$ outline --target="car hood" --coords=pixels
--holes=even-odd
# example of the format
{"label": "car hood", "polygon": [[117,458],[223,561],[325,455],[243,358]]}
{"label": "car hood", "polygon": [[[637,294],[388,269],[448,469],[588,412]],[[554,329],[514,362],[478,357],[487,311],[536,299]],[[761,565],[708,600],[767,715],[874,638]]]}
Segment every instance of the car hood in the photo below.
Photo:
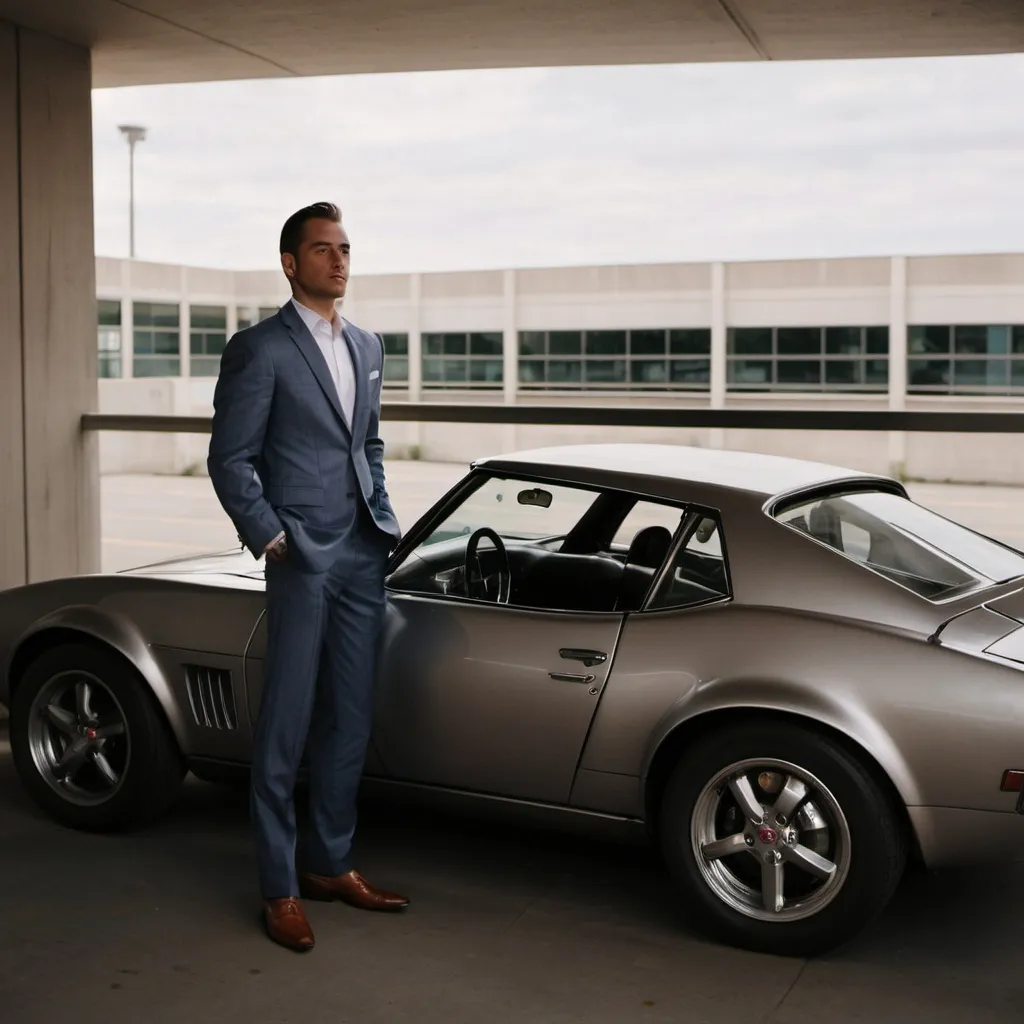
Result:
{"label": "car hood", "polygon": [[216,575],[243,576],[249,578],[263,580],[264,568],[262,563],[255,560],[247,550],[235,550],[232,551],[185,556],[154,563],[122,571],[121,575],[167,575],[176,577],[194,575]]}

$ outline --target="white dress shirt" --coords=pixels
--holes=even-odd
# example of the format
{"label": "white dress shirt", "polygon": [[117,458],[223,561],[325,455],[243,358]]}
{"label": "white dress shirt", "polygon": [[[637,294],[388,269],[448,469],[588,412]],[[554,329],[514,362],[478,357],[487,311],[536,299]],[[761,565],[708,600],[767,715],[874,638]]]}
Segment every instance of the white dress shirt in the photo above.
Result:
{"label": "white dress shirt", "polygon": [[338,313],[335,325],[293,298],[291,302],[313,337],[324,357],[333,380],[346,422],[350,429],[352,425],[356,386],[354,369],[349,348],[343,336],[343,319]]}

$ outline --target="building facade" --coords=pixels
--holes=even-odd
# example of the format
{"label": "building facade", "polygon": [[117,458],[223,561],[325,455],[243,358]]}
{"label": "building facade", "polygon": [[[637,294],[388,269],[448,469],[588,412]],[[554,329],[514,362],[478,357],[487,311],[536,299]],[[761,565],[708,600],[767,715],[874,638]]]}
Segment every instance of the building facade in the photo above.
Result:
{"label": "building facade", "polygon": [[[1024,254],[978,255],[554,268],[354,277],[344,307],[344,316],[382,335],[385,346],[385,400],[665,405],[720,408],[760,407],[956,410],[1024,410]],[[272,314],[288,294],[281,272],[231,272],[99,258],[97,262],[100,410],[209,414],[222,347],[236,330]],[[794,454],[922,479],[1024,483],[1024,438],[854,433],[572,428],[573,440],[636,438]],[[391,456],[464,461],[496,451],[568,440],[567,428],[390,423],[384,429]],[[206,438],[111,435],[101,440],[102,471],[203,472]]]}

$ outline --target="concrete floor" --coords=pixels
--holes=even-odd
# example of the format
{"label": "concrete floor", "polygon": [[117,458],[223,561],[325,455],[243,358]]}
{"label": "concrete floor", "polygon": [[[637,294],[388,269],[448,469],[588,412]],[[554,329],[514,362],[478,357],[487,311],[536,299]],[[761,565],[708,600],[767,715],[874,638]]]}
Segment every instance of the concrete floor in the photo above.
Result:
{"label": "concrete floor", "polygon": [[[357,844],[359,864],[373,880],[411,895],[413,906],[399,917],[362,913],[340,905],[309,906],[319,946],[302,958],[275,947],[261,933],[244,792],[189,782],[168,816],[144,832],[114,837],[83,835],[58,828],[29,803],[18,783],[0,721],[0,1023],[37,1024],[73,1019],[77,1024],[298,1024],[399,1024],[506,1024],[802,1024],[821,1020],[836,1024],[1019,1024],[1024,1018],[1024,974],[1021,970],[1024,870],[1011,867],[930,875],[912,870],[882,919],[851,946],[811,963],[760,956],[712,944],[679,916],[663,869],[650,850],[372,805],[364,809]],[[104,562],[107,570],[189,551],[230,546],[234,536],[204,479],[106,478],[104,482]],[[1004,489],[917,486],[914,495],[932,507],[1022,545],[1018,493]],[[461,474],[463,468],[399,462],[389,469],[396,509],[406,526]]]}

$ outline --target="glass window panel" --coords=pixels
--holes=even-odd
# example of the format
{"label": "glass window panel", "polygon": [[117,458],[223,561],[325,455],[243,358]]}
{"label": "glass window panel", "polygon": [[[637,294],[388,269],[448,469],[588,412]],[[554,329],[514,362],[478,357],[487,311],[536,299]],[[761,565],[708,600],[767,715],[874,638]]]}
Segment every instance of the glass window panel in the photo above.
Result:
{"label": "glass window panel", "polygon": [[443,351],[443,335],[431,333],[427,333],[422,335],[423,352],[427,355],[441,355]]}
{"label": "glass window panel", "polygon": [[951,331],[949,326],[911,326],[908,330],[908,351],[912,354],[947,353],[951,352]]}
{"label": "glass window panel", "polygon": [[122,377],[122,363],[119,355],[107,353],[102,353],[99,358],[98,367],[98,376],[103,379],[117,379]]}
{"label": "glass window panel", "polygon": [[494,332],[487,333],[474,333],[469,335],[469,351],[471,355],[492,355],[501,356],[503,351],[503,334]]}
{"label": "glass window panel", "polygon": [[447,382],[455,382],[460,383],[468,381],[468,360],[464,358],[451,358],[443,361],[443,366],[444,380]]}
{"label": "glass window panel", "polygon": [[443,361],[435,358],[424,358],[422,364],[422,377],[423,381],[433,383],[442,382],[444,378],[443,373]]}
{"label": "glass window panel", "polygon": [[710,380],[710,360],[670,360],[670,378],[673,383],[698,384],[708,384]]}
{"label": "glass window panel", "polygon": [[859,360],[850,360],[845,359],[827,361],[825,365],[825,380],[827,384],[850,385],[863,382],[863,363]]}
{"label": "glass window panel", "polygon": [[957,359],[953,361],[953,382],[955,388],[980,387],[1006,387],[1009,380],[1009,361],[1000,359],[977,360]]}
{"label": "glass window panel", "polygon": [[172,355],[176,356],[180,353],[179,332],[152,331],[153,345],[153,352],[159,355]]}
{"label": "glass window panel", "polygon": [[162,304],[143,302],[135,302],[133,306],[133,322],[135,326],[144,327],[168,327],[177,328],[179,324],[179,307],[174,304]]}
{"label": "glass window panel", "polygon": [[772,380],[772,369],[773,363],[769,360],[737,360],[733,359],[728,361],[727,370],[727,379],[729,383],[744,384],[770,384]]}
{"label": "glass window panel", "polygon": [[227,311],[225,307],[198,305],[192,305],[190,309],[190,325],[194,328],[204,328],[226,330],[227,322]]}
{"label": "glass window panel", "polygon": [[630,365],[630,378],[633,383],[663,383],[667,381],[667,368],[665,359],[652,360],[648,359],[633,359]]}
{"label": "glass window panel", "polygon": [[220,361],[219,357],[202,356],[190,360],[190,366],[189,371],[191,377],[214,377],[218,376],[220,367]]}
{"label": "glass window panel", "polygon": [[273,306],[259,308],[258,314],[260,322],[275,315],[279,312],[279,307]]}
{"label": "glass window panel", "polygon": [[711,333],[709,329],[703,328],[693,328],[691,329],[674,329],[669,332],[669,350],[670,354],[689,355],[710,355]]}
{"label": "glass window panel", "polygon": [[236,309],[236,318],[237,330],[241,331],[254,325],[256,321],[252,319],[251,312],[244,308],[240,307]]}
{"label": "glass window panel", "polygon": [[470,361],[469,367],[471,380],[476,382],[499,383],[503,382],[503,361],[499,359],[478,359]]}
{"label": "glass window panel", "polygon": [[119,327],[100,327],[97,334],[98,344],[99,353],[120,352],[121,348],[121,331]]}
{"label": "glass window panel", "polygon": [[133,334],[133,350],[136,355],[143,355],[152,354],[154,350],[154,336],[152,331],[139,330],[135,330]]}
{"label": "glass window panel", "polygon": [[954,349],[956,353],[999,355],[1009,354],[1010,346],[1010,328],[1004,324],[993,326],[958,326],[954,328]]}
{"label": "glass window panel", "polygon": [[134,377],[173,377],[180,376],[180,358],[146,357],[141,359],[136,359],[133,368]]}
{"label": "glass window panel", "polygon": [[548,363],[548,381],[556,383],[577,383],[582,381],[582,360],[553,360]]}
{"label": "glass window panel", "polygon": [[549,342],[549,352],[553,355],[578,355],[582,353],[582,334],[578,331],[553,331],[548,334]]}
{"label": "glass window panel", "polygon": [[446,355],[466,355],[468,350],[468,336],[464,333],[446,333],[442,335],[443,343],[443,353]]}
{"label": "glass window panel", "polygon": [[822,332],[820,328],[778,328],[777,333],[777,351],[779,355],[819,355],[822,350]]}
{"label": "glass window panel", "polygon": [[120,301],[112,300],[98,300],[97,317],[97,322],[99,326],[120,326],[121,322],[121,305]]}
{"label": "glass window panel", "polygon": [[1024,354],[1024,326],[1013,326],[1011,330],[1012,334],[1011,344],[1013,353],[1018,354]]}
{"label": "glass window panel", "polygon": [[866,364],[866,373],[865,378],[867,383],[879,385],[887,385],[889,378],[889,360],[869,360]]}
{"label": "glass window panel", "polygon": [[545,364],[543,360],[519,360],[519,381],[523,383],[543,383],[545,379]]}
{"label": "glass window panel", "polygon": [[626,337],[626,331],[587,331],[585,337],[585,352],[590,355],[625,355],[627,350]]}
{"label": "glass window panel", "polygon": [[888,355],[889,351],[889,330],[888,326],[883,326],[879,327],[868,327],[866,330],[866,351],[870,354],[881,354]]}
{"label": "glass window panel", "polygon": [[858,355],[861,351],[862,339],[862,329],[858,327],[837,327],[825,329],[825,353],[830,354]]}
{"label": "glass window panel", "polygon": [[1024,387],[1024,359],[1015,359],[1011,361],[1011,383],[1013,387]]}
{"label": "glass window panel", "polygon": [[821,362],[817,360],[799,360],[787,361],[779,360],[776,367],[777,382],[781,384],[817,384],[821,382]]}
{"label": "glass window panel", "polygon": [[935,360],[909,359],[908,364],[908,384],[913,387],[949,386],[950,382],[950,363],[949,359]]}
{"label": "glass window panel", "polygon": [[409,362],[408,357],[402,356],[397,357],[390,357],[384,361],[383,376],[385,381],[390,382],[408,382]]}
{"label": "glass window panel", "polygon": [[527,331],[519,333],[519,351],[521,355],[528,356],[541,356],[545,354],[546,348],[546,336],[545,332],[539,331]]}
{"label": "glass window panel", "polygon": [[735,328],[730,331],[728,337],[728,350],[730,354],[743,355],[770,355],[772,351],[772,330],[768,328]]}
{"label": "glass window panel", "polygon": [[384,347],[385,355],[389,357],[398,356],[408,356],[408,334],[401,334],[392,333],[381,335]]}
{"label": "glass window panel", "polygon": [[586,360],[585,365],[585,380],[589,383],[626,383],[626,360]]}
{"label": "glass window panel", "polygon": [[666,351],[666,332],[663,328],[658,330],[636,330],[630,331],[630,354],[635,355],[664,355]]}

